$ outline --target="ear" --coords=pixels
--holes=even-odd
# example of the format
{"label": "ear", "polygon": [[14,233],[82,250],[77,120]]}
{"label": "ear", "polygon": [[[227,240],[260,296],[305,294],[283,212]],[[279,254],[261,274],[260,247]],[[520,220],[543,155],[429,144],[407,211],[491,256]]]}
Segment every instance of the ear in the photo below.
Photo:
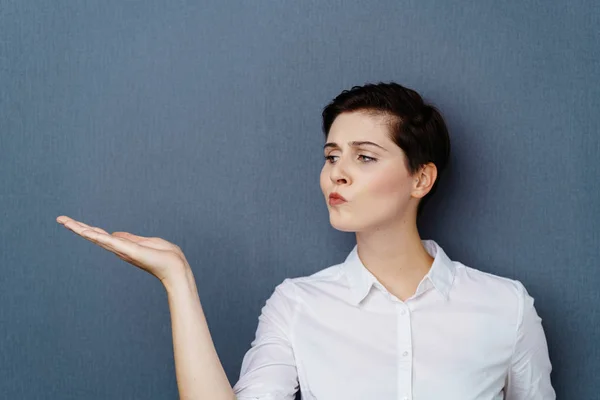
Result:
{"label": "ear", "polygon": [[413,179],[413,188],[411,192],[411,196],[417,198],[423,198],[431,189],[436,180],[437,176],[437,167],[431,162],[425,165],[424,165],[414,174]]}

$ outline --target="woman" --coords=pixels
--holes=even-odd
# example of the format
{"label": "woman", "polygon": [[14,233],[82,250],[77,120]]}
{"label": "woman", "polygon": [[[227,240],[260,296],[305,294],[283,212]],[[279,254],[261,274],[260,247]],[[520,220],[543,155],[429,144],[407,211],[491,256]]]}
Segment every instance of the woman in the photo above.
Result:
{"label": "woman", "polygon": [[556,399],[550,380],[551,369],[545,336],[531,297],[520,282],[480,271],[450,259],[435,241],[420,239],[416,222],[425,201],[433,194],[449,157],[450,144],[444,120],[435,108],[425,104],[416,92],[395,83],[366,84],[341,93],[323,110],[324,150],[325,161],[320,180],[333,228],[356,233],[357,243],[344,262],[322,270],[310,276],[288,279],[278,285],[262,310],[255,339],[244,357],[239,380],[232,389],[219,361],[205,319],[190,266],[180,248],[160,238],[147,238],[119,231],[112,234],[61,215],[57,222],[159,278],[167,290],[171,315],[178,388],[182,399],[242,399],[269,400],[292,399],[299,388],[303,399],[331,400],[346,399],[377,400],[394,399],[445,400]]}

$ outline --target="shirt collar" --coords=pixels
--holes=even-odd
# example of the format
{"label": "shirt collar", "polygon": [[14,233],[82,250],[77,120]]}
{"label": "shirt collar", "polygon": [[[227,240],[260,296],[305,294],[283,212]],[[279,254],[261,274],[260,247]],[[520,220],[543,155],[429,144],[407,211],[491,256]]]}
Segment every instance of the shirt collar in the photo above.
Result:
{"label": "shirt collar", "polygon": [[[429,281],[438,292],[442,295],[445,300],[448,300],[449,294],[454,278],[455,272],[453,262],[446,254],[442,248],[433,240],[422,240],[421,242],[426,250],[434,259],[433,263],[429,271],[425,276],[422,281]],[[357,305],[366,297],[373,285],[382,290],[386,290],[377,279],[364,265],[358,256],[356,244],[342,265],[351,287],[353,304]],[[417,293],[421,292],[422,285],[420,283]]]}

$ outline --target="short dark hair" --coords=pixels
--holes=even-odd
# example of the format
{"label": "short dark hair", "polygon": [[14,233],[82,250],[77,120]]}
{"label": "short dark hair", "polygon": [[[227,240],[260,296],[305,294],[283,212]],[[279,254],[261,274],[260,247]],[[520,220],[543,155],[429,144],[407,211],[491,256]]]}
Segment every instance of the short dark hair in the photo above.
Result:
{"label": "short dark hair", "polygon": [[420,215],[425,202],[435,193],[442,172],[445,168],[449,160],[450,150],[450,143],[448,131],[442,116],[436,107],[425,103],[420,95],[416,91],[393,82],[387,83],[381,82],[377,84],[366,84],[362,86],[355,86],[348,90],[344,90],[323,109],[322,116],[323,120],[322,127],[326,138],[336,117],[345,112],[361,111],[391,117],[389,122],[391,139],[403,150],[407,159],[407,167],[411,174],[415,173],[424,165],[431,162],[436,166],[438,173],[437,178],[429,193],[420,200],[416,215]]}

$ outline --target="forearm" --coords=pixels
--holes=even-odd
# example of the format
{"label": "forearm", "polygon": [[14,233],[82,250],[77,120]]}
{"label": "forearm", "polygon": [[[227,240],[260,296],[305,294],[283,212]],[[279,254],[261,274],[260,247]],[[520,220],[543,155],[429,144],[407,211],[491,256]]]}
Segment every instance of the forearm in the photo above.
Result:
{"label": "forearm", "polygon": [[188,265],[183,271],[164,285],[167,291],[171,319],[176,376],[179,393],[181,400],[231,400],[236,398],[222,366],[214,346],[202,308],[194,278],[191,270]]}

